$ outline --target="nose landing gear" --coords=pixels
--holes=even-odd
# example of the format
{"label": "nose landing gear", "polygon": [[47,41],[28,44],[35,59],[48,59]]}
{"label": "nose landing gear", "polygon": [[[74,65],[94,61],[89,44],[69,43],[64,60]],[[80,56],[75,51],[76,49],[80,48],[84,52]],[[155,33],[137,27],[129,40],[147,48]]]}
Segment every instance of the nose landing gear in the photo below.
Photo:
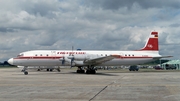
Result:
{"label": "nose landing gear", "polygon": [[20,71],[25,73],[24,74],[24,75],[28,75],[27,66],[23,66],[25,67]]}

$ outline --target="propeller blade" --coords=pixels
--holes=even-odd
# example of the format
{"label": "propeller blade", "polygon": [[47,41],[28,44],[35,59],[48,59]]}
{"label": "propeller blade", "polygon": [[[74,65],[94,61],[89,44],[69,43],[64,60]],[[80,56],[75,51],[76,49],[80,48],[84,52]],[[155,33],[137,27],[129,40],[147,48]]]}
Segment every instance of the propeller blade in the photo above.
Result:
{"label": "propeller blade", "polygon": [[65,62],[65,58],[63,57],[62,64],[63,66]]}
{"label": "propeller blade", "polygon": [[74,56],[71,60],[71,69],[73,66],[72,65],[74,60]]}
{"label": "propeller blade", "polygon": [[62,62],[62,65],[64,65],[65,61],[64,59]]}

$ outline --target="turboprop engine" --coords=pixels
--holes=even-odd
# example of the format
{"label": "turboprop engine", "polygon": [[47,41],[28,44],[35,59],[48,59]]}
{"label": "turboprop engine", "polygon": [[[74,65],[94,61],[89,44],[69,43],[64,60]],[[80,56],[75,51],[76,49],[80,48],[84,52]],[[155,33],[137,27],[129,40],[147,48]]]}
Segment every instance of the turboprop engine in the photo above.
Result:
{"label": "turboprop engine", "polygon": [[82,55],[75,55],[67,56],[68,59],[72,59],[78,61],[83,61],[89,59],[89,56],[84,54]]}
{"label": "turboprop engine", "polygon": [[75,66],[75,64],[72,59],[68,59],[67,57],[63,57],[59,59],[62,63],[62,65],[67,64],[73,66]]}
{"label": "turboprop engine", "polygon": [[71,65],[71,67],[76,65],[79,66],[85,64],[83,63],[85,59],[86,60],[89,59],[89,56],[87,55],[82,54],[84,55],[80,54],[82,55],[77,55],[73,54],[75,55],[66,56],[62,58],[58,59],[61,61],[62,61],[62,65],[65,65],[63,64],[67,63]]}

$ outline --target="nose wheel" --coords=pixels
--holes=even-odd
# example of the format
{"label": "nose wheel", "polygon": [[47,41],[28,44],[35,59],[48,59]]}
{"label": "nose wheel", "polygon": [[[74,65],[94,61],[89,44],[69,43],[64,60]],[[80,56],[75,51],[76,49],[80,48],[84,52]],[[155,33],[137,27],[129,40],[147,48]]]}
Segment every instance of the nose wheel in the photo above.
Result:
{"label": "nose wheel", "polygon": [[28,75],[27,68],[27,66],[26,66],[20,71],[25,73],[24,74],[24,75]]}
{"label": "nose wheel", "polygon": [[24,75],[28,75],[28,72],[26,71],[24,71]]}

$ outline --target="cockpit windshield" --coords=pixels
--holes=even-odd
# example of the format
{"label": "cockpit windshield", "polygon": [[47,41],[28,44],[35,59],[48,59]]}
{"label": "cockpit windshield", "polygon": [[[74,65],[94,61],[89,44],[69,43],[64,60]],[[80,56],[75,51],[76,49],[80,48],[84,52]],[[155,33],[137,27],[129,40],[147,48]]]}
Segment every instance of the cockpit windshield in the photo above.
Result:
{"label": "cockpit windshield", "polygon": [[17,57],[21,57],[25,55],[23,53],[19,53],[21,54],[17,55]]}

